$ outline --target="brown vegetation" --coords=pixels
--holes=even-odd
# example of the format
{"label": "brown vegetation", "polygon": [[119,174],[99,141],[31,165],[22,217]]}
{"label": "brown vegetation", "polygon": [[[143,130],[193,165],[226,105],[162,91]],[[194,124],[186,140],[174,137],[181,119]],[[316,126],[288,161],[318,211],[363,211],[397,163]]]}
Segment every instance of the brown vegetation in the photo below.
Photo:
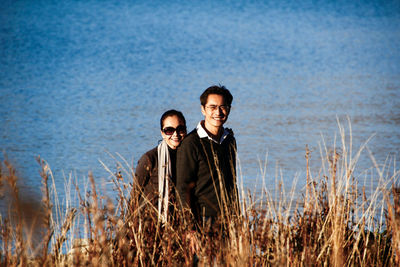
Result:
{"label": "brown vegetation", "polygon": [[[39,159],[43,184],[43,196],[41,202],[27,207],[19,194],[15,169],[6,160],[2,163],[0,171],[0,196],[8,195],[12,202],[9,214],[1,214],[0,229],[0,266],[61,266],[70,265],[109,266],[190,266],[197,262],[199,266],[392,266],[400,264],[400,198],[399,189],[393,186],[391,191],[385,189],[391,184],[395,184],[399,171],[385,177],[384,168],[379,169],[381,185],[368,198],[364,188],[359,188],[353,173],[355,163],[344,146],[340,150],[322,152],[327,171],[322,170],[319,178],[313,180],[309,167],[310,150],[306,149],[307,181],[303,200],[291,201],[294,191],[287,193],[282,186],[274,198],[265,189],[259,200],[257,194],[240,191],[240,206],[235,209],[222,207],[224,216],[212,226],[205,224],[197,227],[198,231],[194,231],[193,221],[175,208],[176,213],[165,225],[160,221],[156,209],[139,198],[141,191],[133,186],[134,177],[132,169],[119,166],[125,173],[118,171],[112,178],[118,194],[117,204],[98,193],[93,176],[89,174],[91,190],[82,195],[78,186],[79,207],[67,210],[56,220],[49,189],[49,169],[46,163]],[[74,232],[79,225],[87,234],[86,238],[78,239]],[[197,241],[198,249],[194,254],[190,247]],[[78,222],[78,214],[84,217],[86,223]],[[384,216],[380,219],[380,210]],[[195,238],[188,238],[188,234]]]}

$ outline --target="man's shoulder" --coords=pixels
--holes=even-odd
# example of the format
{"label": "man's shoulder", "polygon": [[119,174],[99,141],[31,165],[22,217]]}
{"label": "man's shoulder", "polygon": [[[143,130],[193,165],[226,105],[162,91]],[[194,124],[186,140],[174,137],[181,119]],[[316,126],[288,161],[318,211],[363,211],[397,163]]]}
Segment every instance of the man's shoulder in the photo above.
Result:
{"label": "man's shoulder", "polygon": [[199,139],[199,136],[196,129],[192,130],[183,140],[183,142],[185,142],[194,141]]}
{"label": "man's shoulder", "polygon": [[234,133],[232,129],[230,128],[224,128],[224,130],[228,132],[228,135],[234,138]]}
{"label": "man's shoulder", "polygon": [[226,139],[229,143],[236,142],[233,130],[230,128],[224,128],[225,132],[227,132],[228,133]]}
{"label": "man's shoulder", "polygon": [[187,135],[186,136],[182,141],[180,146],[179,147],[179,148],[187,146],[191,146],[196,144],[198,143],[200,138],[198,134],[197,133],[196,129],[194,129]]}

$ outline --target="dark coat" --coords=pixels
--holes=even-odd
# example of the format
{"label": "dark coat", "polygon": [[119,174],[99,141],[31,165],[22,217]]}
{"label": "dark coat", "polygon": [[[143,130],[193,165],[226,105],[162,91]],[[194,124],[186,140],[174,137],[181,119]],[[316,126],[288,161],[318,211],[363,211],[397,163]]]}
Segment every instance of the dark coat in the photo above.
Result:
{"label": "dark coat", "polygon": [[[237,193],[236,184],[236,142],[232,132],[227,136],[221,144],[217,144],[206,137],[201,139],[195,130],[186,136],[178,149],[177,156],[177,183],[176,187],[179,195],[184,205],[189,204],[192,211],[199,220],[203,215],[207,217],[215,217],[220,213],[221,207],[218,200],[222,196],[221,192],[226,193],[226,199],[228,202],[232,199],[233,195]],[[186,203],[188,189],[192,183],[194,186],[190,193],[190,203]]]}
{"label": "dark coat", "polygon": [[[157,146],[150,150],[143,155],[139,160],[136,169],[136,178],[137,184],[143,192],[144,196],[150,200],[153,205],[157,206],[158,198],[158,152]],[[172,174],[171,181],[172,179],[172,185],[170,182],[170,187],[173,192],[176,182],[176,150],[168,148],[170,154]],[[172,201],[172,198],[169,199]]]}

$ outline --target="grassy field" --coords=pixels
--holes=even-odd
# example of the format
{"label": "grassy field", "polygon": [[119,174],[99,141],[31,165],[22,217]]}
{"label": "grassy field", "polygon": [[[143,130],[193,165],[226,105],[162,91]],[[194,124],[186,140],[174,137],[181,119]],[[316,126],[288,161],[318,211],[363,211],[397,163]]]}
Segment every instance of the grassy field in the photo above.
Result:
{"label": "grassy field", "polygon": [[228,205],[221,196],[221,218],[211,226],[207,224],[195,226],[190,214],[175,209],[176,213],[165,225],[159,219],[156,208],[139,198],[141,190],[133,186],[134,176],[132,167],[123,162],[117,172],[104,166],[112,175],[112,179],[118,194],[117,201],[100,194],[93,176],[88,174],[90,188],[84,192],[69,181],[69,195],[77,194],[79,206],[70,208],[71,199],[67,199],[65,204],[61,205],[58,200],[51,171],[45,161],[38,159],[41,168],[42,196],[40,200],[27,199],[20,195],[16,171],[8,161],[2,162],[0,185],[2,199],[8,199],[10,210],[0,216],[0,258],[1,266],[63,266],[67,265],[112,266],[191,266],[195,263],[199,266],[400,266],[400,190],[396,187],[399,171],[388,162],[384,167],[375,164],[378,186],[366,192],[366,188],[360,185],[354,176],[356,163],[363,147],[354,156],[346,143],[350,143],[346,138],[341,127],[341,146],[330,150],[321,147],[321,169],[316,171],[319,177],[312,177],[309,165],[310,151],[305,149],[306,186],[302,191],[302,197],[298,199],[295,189],[286,188],[278,182],[278,192],[273,195],[265,188],[258,194],[248,192],[238,185],[239,193],[237,205]]}

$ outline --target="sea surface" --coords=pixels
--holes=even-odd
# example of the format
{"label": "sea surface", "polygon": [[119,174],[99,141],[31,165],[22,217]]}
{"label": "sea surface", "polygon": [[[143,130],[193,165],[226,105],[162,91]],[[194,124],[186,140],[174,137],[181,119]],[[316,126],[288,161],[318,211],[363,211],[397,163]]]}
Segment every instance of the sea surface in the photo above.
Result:
{"label": "sea surface", "polygon": [[345,129],[347,149],[352,135],[352,156],[369,140],[357,163],[355,176],[361,184],[376,185],[375,162],[380,171],[388,169],[388,180],[400,165],[400,1],[98,1],[2,0],[0,4],[0,160],[9,159],[16,167],[21,179],[22,192],[38,194],[41,187],[40,168],[35,159],[38,155],[50,165],[59,197],[65,198],[64,183],[70,176],[80,188],[91,170],[103,194],[113,194],[114,190],[109,173],[102,163],[113,172],[118,171],[118,162],[134,167],[141,154],[157,145],[160,139],[159,118],[164,111],[173,108],[184,112],[189,129],[193,129],[201,119],[199,96],[207,87],[216,84],[225,85],[234,95],[233,106],[226,126],[233,129],[238,143],[239,176],[245,188],[255,190],[275,188],[277,180],[289,187],[297,180],[297,191],[300,195],[306,179],[305,146],[311,149],[310,169],[314,178],[321,176],[321,152],[342,146],[339,124]]}

